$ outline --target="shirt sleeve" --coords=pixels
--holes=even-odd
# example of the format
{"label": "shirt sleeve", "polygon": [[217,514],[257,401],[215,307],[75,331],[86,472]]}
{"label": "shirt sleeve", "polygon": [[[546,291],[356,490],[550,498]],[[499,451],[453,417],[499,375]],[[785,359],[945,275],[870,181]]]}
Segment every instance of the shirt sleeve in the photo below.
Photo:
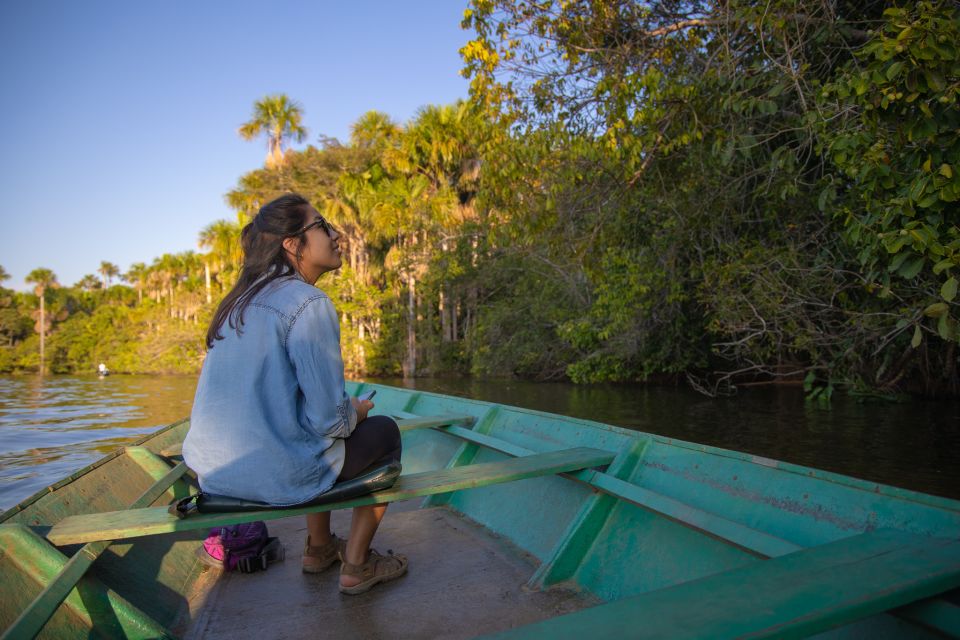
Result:
{"label": "shirt sleeve", "polygon": [[340,331],[338,317],[331,301],[325,295],[306,302],[293,320],[286,342],[286,350],[295,371],[302,395],[301,406],[297,409],[302,425],[323,437],[345,438],[351,435],[356,425],[357,415],[345,390],[344,369],[340,346]]}

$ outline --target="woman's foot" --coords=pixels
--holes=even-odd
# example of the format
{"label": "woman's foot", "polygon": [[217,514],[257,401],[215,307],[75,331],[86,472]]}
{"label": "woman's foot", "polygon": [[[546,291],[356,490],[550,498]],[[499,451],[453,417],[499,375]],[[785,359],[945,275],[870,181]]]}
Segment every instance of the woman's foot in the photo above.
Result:
{"label": "woman's foot", "polygon": [[349,595],[354,595],[366,592],[375,585],[401,577],[407,572],[408,562],[406,555],[394,554],[390,550],[386,556],[382,555],[374,549],[370,549],[366,560],[363,564],[355,565],[348,562],[344,559],[340,571],[340,592]]}
{"label": "woman's foot", "polygon": [[334,564],[339,558],[341,554],[345,553],[346,541],[337,537],[336,535],[331,534],[331,539],[329,543],[319,546],[310,546],[311,539],[308,534],[302,558],[302,571],[305,573],[318,573],[323,571]]}

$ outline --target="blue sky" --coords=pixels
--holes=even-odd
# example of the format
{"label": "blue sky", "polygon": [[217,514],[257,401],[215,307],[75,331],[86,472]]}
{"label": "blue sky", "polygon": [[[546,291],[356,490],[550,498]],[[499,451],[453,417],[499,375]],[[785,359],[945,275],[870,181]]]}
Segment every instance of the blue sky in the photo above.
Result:
{"label": "blue sky", "polygon": [[404,123],[424,104],[444,104],[468,96],[458,51],[471,37],[458,26],[468,0],[247,2],[207,1],[124,2],[40,0],[0,3],[0,188],[0,263],[12,277],[2,285],[25,291],[24,276],[39,265],[53,269],[62,284],[72,284],[107,260],[126,270],[132,262],[148,262],[163,253],[196,249],[198,231],[215,219],[235,217],[222,198],[242,174],[263,165],[266,141],[243,142],[235,130],[250,117],[255,99],[282,91],[302,105],[309,134],[307,143],[316,143],[320,133],[346,140],[350,124],[369,109],[381,110]]}

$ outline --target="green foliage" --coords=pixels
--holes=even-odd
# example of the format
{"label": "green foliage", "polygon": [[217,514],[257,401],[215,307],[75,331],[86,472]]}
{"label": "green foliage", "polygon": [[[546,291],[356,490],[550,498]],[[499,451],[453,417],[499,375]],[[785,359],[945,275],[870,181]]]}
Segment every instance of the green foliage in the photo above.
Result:
{"label": "green foliage", "polygon": [[[794,2],[664,3],[476,0],[464,17],[478,37],[461,50],[473,100],[511,132],[494,140],[504,152],[492,156],[492,202],[508,210],[512,223],[534,234],[532,253],[569,249],[585,277],[579,295],[589,301],[580,315],[558,327],[558,336],[578,352],[567,373],[581,381],[621,380],[682,371],[702,391],[717,392],[739,379],[808,378],[811,394],[826,398],[838,384],[890,390],[913,376],[926,391],[956,384],[957,356],[921,339],[930,332],[952,338],[958,333],[949,315],[958,288],[952,270],[956,236],[955,181],[957,16],[949,2],[885,11],[883,3],[807,3],[800,12]],[[525,153],[534,181],[498,158]],[[897,274],[910,283],[890,285],[890,274]]]}
{"label": "green foliage", "polygon": [[[957,340],[955,303],[957,267],[960,263],[960,175],[956,175],[960,160],[960,47],[960,13],[951,2],[919,2],[910,7],[886,9],[881,29],[846,65],[837,79],[823,89],[822,102],[836,115],[828,121],[825,139],[831,159],[843,173],[827,185],[821,197],[825,207],[839,197],[837,215],[842,217],[847,239],[856,250],[861,269],[881,297],[900,296],[908,306],[927,307],[926,316],[936,320],[936,330],[942,340]],[[937,291],[943,302],[931,303]]]}
{"label": "green foliage", "polygon": [[246,140],[251,140],[262,134],[267,134],[268,151],[266,161],[268,166],[282,166],[285,158],[283,146],[290,138],[302,143],[308,132],[302,125],[303,112],[300,105],[283,94],[268,95],[255,103],[251,120],[243,124],[238,130],[238,134]]}

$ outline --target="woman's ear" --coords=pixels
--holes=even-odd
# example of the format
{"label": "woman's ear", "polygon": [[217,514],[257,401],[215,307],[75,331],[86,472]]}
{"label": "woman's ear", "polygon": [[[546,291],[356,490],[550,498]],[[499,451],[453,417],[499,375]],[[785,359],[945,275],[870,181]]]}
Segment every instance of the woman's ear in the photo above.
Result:
{"label": "woman's ear", "polygon": [[295,236],[291,237],[283,238],[282,244],[285,250],[291,257],[291,260],[295,265],[296,261],[297,251],[299,243],[299,238]]}

